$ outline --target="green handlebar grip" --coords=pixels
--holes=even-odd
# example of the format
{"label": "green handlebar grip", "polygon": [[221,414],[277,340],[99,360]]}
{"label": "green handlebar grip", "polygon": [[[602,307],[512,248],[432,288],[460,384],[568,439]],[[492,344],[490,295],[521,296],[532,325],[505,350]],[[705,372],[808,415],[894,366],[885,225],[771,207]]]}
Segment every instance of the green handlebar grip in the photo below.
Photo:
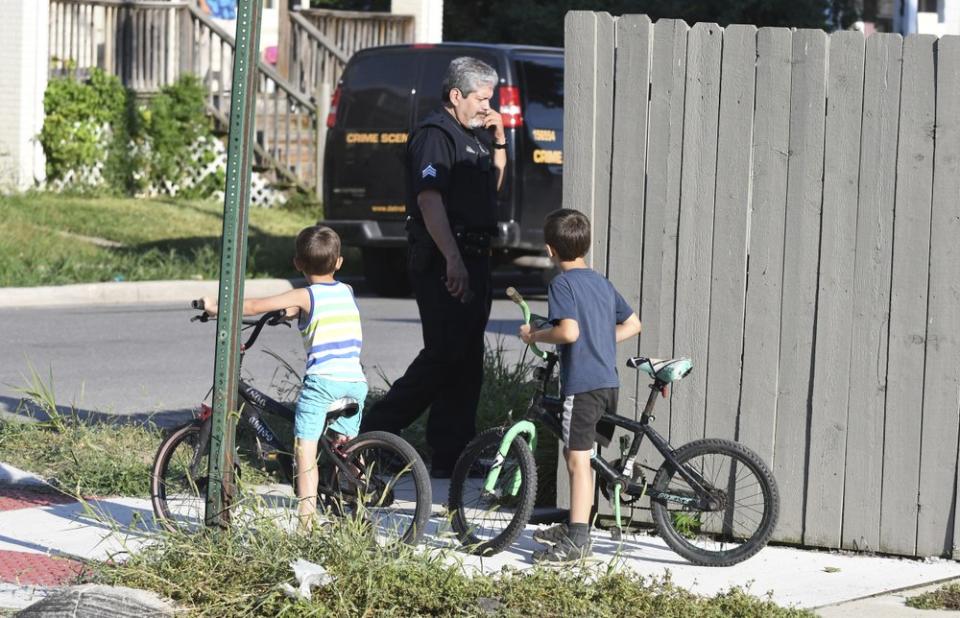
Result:
{"label": "green handlebar grip", "polygon": [[[517,290],[513,286],[506,288],[506,295],[509,298],[520,307],[523,314],[524,324],[530,324],[531,318],[531,312],[526,302]],[[539,349],[535,343],[531,343],[529,346],[535,355],[546,360],[547,354]]]}

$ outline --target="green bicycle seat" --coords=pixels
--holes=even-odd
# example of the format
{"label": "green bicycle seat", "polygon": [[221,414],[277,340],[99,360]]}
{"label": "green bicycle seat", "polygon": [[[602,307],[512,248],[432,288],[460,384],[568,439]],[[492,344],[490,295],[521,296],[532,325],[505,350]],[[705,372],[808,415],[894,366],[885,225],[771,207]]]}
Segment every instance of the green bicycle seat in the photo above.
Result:
{"label": "green bicycle seat", "polygon": [[638,356],[628,359],[626,366],[638,369],[659,380],[665,383],[669,383],[680,380],[688,375],[692,369],[693,365],[692,361],[687,358],[665,359],[656,359]]}

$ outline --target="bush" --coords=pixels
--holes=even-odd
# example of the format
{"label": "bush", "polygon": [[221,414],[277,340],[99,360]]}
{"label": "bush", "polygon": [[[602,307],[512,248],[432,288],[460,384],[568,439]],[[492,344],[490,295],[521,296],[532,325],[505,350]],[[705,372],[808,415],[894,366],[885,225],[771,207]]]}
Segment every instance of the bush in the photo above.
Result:
{"label": "bush", "polygon": [[[146,158],[143,169],[146,185],[185,197],[208,197],[224,186],[224,169],[204,176],[196,184],[191,172],[197,174],[212,163],[216,156],[212,148],[206,147],[214,137],[211,122],[205,113],[205,91],[199,79],[191,74],[179,79],[175,84],[167,86],[140,111],[138,136],[145,144]],[[199,149],[199,158],[194,162],[194,149]]]}
{"label": "bush", "polygon": [[197,77],[188,75],[180,78],[144,104],[138,104],[134,94],[124,88],[118,78],[95,68],[87,79],[81,80],[72,74],[50,81],[44,99],[46,118],[39,138],[47,158],[47,179],[55,188],[85,191],[98,190],[133,195],[142,191],[189,197],[208,197],[223,187],[225,170],[210,168],[216,159],[213,129],[204,107],[205,90]]}
{"label": "bush", "polygon": [[45,120],[40,136],[40,141],[47,160],[46,169],[48,180],[82,190],[106,187],[119,190],[128,189],[131,170],[129,152],[128,94],[118,79],[95,68],[87,80],[79,81],[73,76],[51,80],[44,95]]}

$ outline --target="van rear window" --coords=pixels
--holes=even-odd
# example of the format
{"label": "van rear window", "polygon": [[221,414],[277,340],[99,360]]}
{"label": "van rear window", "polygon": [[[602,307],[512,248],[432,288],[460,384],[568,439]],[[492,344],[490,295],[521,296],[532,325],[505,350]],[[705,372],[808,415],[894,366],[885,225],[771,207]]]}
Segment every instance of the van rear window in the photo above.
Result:
{"label": "van rear window", "polygon": [[523,98],[523,114],[528,125],[543,129],[563,130],[563,56],[558,54],[524,54],[516,57],[519,73],[521,77],[521,94]]}
{"label": "van rear window", "polygon": [[407,130],[411,103],[411,92],[414,86],[414,72],[410,68],[412,57],[404,54],[378,54],[365,57],[355,58],[343,77],[343,88],[337,116],[339,126],[350,129]]}

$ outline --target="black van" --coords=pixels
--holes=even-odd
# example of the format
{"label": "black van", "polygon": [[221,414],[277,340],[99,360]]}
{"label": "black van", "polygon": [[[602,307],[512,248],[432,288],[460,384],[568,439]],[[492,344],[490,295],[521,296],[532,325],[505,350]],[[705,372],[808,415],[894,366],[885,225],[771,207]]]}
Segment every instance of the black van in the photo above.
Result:
{"label": "black van", "polygon": [[498,207],[499,234],[495,254],[497,263],[513,262],[526,267],[544,267],[542,222],[546,213],[561,206],[563,119],[563,48],[463,43],[389,46],[365,49],[351,57],[332,100],[324,156],[323,195],[326,220],[321,222],[340,233],[344,245],[362,247],[365,277],[374,291],[385,296],[404,295],[410,291],[406,273],[405,147],[410,129],[440,104],[441,80],[450,61],[459,56],[472,55],[495,67],[501,80],[491,105],[503,115],[508,144],[508,168]]}

